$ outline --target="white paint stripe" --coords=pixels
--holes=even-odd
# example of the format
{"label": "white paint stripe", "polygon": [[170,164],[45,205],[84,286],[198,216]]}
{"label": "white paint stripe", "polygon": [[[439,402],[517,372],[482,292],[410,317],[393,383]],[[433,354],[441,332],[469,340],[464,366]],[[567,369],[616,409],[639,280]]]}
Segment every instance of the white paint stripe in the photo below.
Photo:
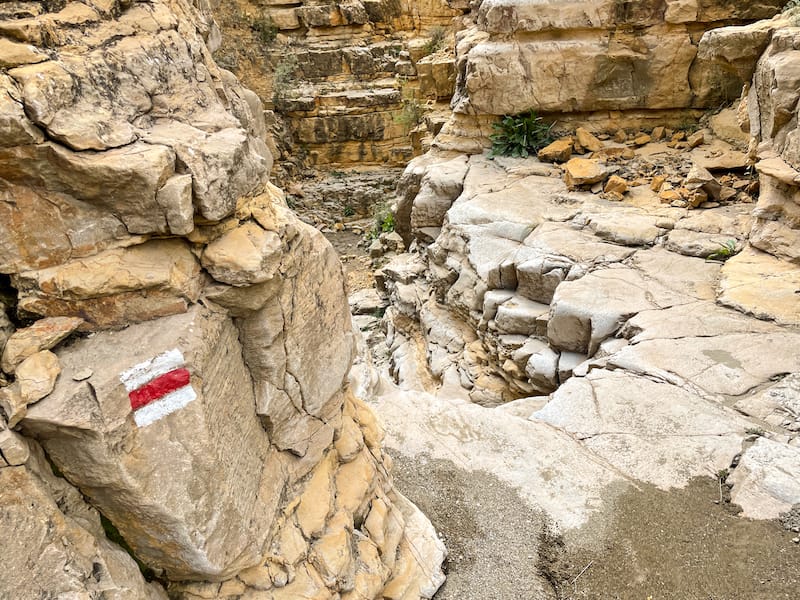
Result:
{"label": "white paint stripe", "polygon": [[184,407],[197,398],[196,394],[191,385],[187,385],[172,392],[164,396],[158,400],[150,403],[134,412],[134,420],[139,427],[144,427]]}
{"label": "white paint stripe", "polygon": [[181,352],[177,349],[173,349],[157,356],[149,360],[138,364],[120,374],[120,379],[128,392],[130,392],[144,385],[157,377],[184,365],[185,361]]}

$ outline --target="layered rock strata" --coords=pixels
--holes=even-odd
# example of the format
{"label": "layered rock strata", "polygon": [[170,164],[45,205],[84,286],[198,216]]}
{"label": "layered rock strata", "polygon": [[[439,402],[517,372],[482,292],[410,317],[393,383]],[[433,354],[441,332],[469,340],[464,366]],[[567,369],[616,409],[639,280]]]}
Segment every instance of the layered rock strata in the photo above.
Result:
{"label": "layered rock strata", "polygon": [[70,597],[187,598],[430,598],[440,584],[444,550],[427,519],[393,488],[379,424],[348,384],[355,345],[340,263],[321,233],[299,221],[267,178],[272,162],[260,100],[210,58],[219,34],[205,9],[181,0],[159,2],[16,3],[0,6],[0,245],[0,353],[0,479],[0,533],[6,566],[0,575],[0,595],[15,598]]}
{"label": "layered rock strata", "polygon": [[[768,18],[776,14],[785,3],[775,0],[744,3],[657,0],[642,2],[547,0],[485,0],[473,14],[475,23],[458,34],[456,49],[457,85],[452,104],[454,113],[437,142],[440,147],[470,151],[483,146],[498,115],[521,113],[533,109],[563,124],[587,122],[595,130],[641,127],[649,121],[651,126],[693,118],[691,109],[709,109],[736,98],[750,74],[734,67],[720,68],[718,62],[704,55],[700,42],[704,32],[731,23]],[[750,44],[740,53],[752,53]]]}
{"label": "layered rock strata", "polygon": [[288,139],[278,144],[290,165],[351,167],[367,164],[403,165],[421,150],[420,141],[422,120],[425,102],[450,101],[455,81],[452,38],[455,19],[465,11],[466,3],[435,0],[423,2],[355,1],[342,3],[297,2],[243,3],[217,7],[225,31],[230,34],[218,55],[283,118]]}
{"label": "layered rock strata", "polygon": [[[402,178],[397,205],[398,227],[412,251],[388,262],[376,277],[390,299],[388,340],[393,357],[392,375],[401,389],[422,391],[428,401],[409,439],[424,438],[450,410],[452,423],[473,419],[500,423],[511,415],[526,422],[504,426],[503,431],[523,428],[536,437],[552,426],[564,435],[562,456],[588,451],[606,476],[668,488],[684,486],[694,477],[732,472],[732,498],[749,518],[774,519],[800,500],[796,477],[800,444],[797,385],[800,314],[795,211],[797,182],[793,140],[797,129],[797,94],[792,73],[797,33],[788,15],[771,21],[710,31],[699,43],[707,60],[737,65],[739,76],[750,78],[739,115],[748,116],[760,186],[756,208],[732,189],[723,195],[718,181],[700,165],[719,171],[746,166],[742,152],[720,150],[710,130],[698,132],[685,147],[687,167],[682,176],[686,194],[702,192],[703,202],[688,202],[665,180],[662,156],[681,152],[674,142],[649,145],[651,135],[599,140],[579,131],[568,145],[585,153],[578,160],[603,172],[596,178],[579,180],[579,166],[436,150],[412,161]],[[572,485],[580,509],[552,505],[552,494],[551,461],[544,455],[532,465],[502,466],[505,476],[566,529],[587,521],[584,510],[599,494],[578,470]],[[732,62],[728,49],[765,31],[758,55]],[[560,20],[539,2],[520,23],[552,28]],[[476,425],[463,445],[492,447],[487,431]],[[625,174],[624,153],[641,171],[603,183],[612,172]],[[558,87],[540,83],[535,95],[544,99]],[[393,415],[397,399],[388,396],[381,408]],[[481,11],[487,28],[493,4],[484,2]],[[582,139],[599,145],[591,151],[575,141]],[[507,62],[487,61],[489,71]]]}

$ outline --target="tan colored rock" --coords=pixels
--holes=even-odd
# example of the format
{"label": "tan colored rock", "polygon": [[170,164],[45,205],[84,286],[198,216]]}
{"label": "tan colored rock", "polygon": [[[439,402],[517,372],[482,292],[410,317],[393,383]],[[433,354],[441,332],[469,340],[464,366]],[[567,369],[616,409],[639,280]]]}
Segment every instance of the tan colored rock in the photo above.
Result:
{"label": "tan colored rock", "polygon": [[30,456],[30,449],[25,438],[10,429],[2,429],[0,432],[0,460],[1,458],[4,466],[19,466],[25,464],[28,460]]}
{"label": "tan colored rock", "polygon": [[754,519],[774,519],[800,502],[800,487],[794,474],[800,466],[800,449],[794,448],[761,437],[743,453],[739,464],[728,481],[733,485],[731,500],[743,508],[743,516]]}
{"label": "tan colored rock", "polygon": [[154,240],[131,248],[108,250],[88,258],[75,260],[60,266],[20,274],[16,279],[20,292],[20,308],[44,316],[72,314],[83,316],[87,322],[84,327],[108,328],[186,311],[189,301],[195,301],[199,296],[202,279],[198,262],[182,240]]}
{"label": "tan colored rock", "polygon": [[584,185],[588,185],[604,181],[608,177],[609,172],[601,162],[595,159],[572,158],[564,166],[564,179],[568,189],[574,189]]}
{"label": "tan colored rock", "polygon": [[580,127],[576,129],[576,138],[581,147],[590,152],[596,152],[602,150],[604,146],[602,142],[585,128]]}
{"label": "tan colored rock", "polygon": [[342,462],[349,462],[358,456],[364,445],[364,439],[361,430],[351,417],[345,416],[342,420],[342,427],[336,435],[335,446],[338,456]]}
{"label": "tan colored rock", "polygon": [[637,146],[644,146],[652,141],[652,137],[647,134],[640,134],[635,136],[633,140],[633,144]]}
{"label": "tan colored rock", "polygon": [[698,131],[691,135],[687,139],[687,143],[690,148],[695,148],[706,142],[705,141],[705,135],[703,131]]}
{"label": "tan colored rock", "polygon": [[313,543],[310,555],[310,561],[315,567],[328,588],[352,589],[354,583],[352,579],[354,568],[353,562],[354,558],[351,548],[350,539],[352,532],[352,514],[344,510],[336,513],[331,519],[323,535]]}
{"label": "tan colored rock", "polygon": [[334,494],[333,479],[333,474],[335,466],[335,456],[330,452],[327,457],[316,467],[311,478],[305,488],[296,511],[297,522],[306,538],[318,535],[324,528],[328,517],[333,509],[333,498]]}
{"label": "tan colored rock", "polygon": [[663,186],[666,181],[666,176],[662,175],[657,175],[652,178],[650,186],[651,191],[656,192],[660,192]]}
{"label": "tan colored rock", "polygon": [[746,249],[724,263],[721,273],[719,303],[758,318],[772,320],[784,324],[800,324],[800,305],[797,301],[796,289],[800,289],[800,273],[794,265],[778,259],[769,254],[753,249]]}
{"label": "tan colored rock", "polygon": [[613,138],[615,142],[620,143],[624,143],[628,140],[628,136],[626,132],[622,129],[618,129],[615,133]]}
{"label": "tan colored rock", "polygon": [[26,414],[28,402],[25,401],[20,390],[20,386],[15,382],[10,385],[0,388],[0,409],[3,413],[7,422],[7,426],[11,428],[15,427]]}
{"label": "tan colored rock", "polygon": [[621,195],[625,194],[628,190],[628,182],[624,179],[616,175],[613,175],[606,181],[603,192],[608,193],[616,193]]}
{"label": "tan colored rock", "polygon": [[337,510],[350,514],[358,514],[360,508],[368,502],[376,477],[376,471],[370,454],[366,450],[362,450],[358,457],[351,462],[341,465],[335,475],[336,503]]}
{"label": "tan colored rock", "polygon": [[39,63],[47,60],[48,56],[34,46],[27,44],[12,41],[4,38],[0,40],[0,67],[5,68],[11,68],[26,64]]}
{"label": "tan colored rock", "polygon": [[4,569],[0,575],[0,595],[11,598],[32,598],[50,595],[65,598],[87,598],[101,594],[146,600],[167,600],[166,592],[157,584],[145,582],[135,562],[124,550],[106,538],[98,514],[84,503],[75,489],[45,472],[51,468],[41,457],[32,471],[31,466],[0,469],[0,500],[5,516],[0,521],[0,536],[3,540]]}
{"label": "tan colored rock", "polygon": [[651,133],[651,138],[655,141],[659,141],[664,138],[665,134],[665,128],[662,126],[658,126],[653,129]]}
{"label": "tan colored rock", "polygon": [[[150,566],[164,569],[172,579],[223,579],[259,562],[285,483],[253,407],[254,402],[235,327],[225,315],[195,308],[188,313],[132,326],[122,331],[97,333],[57,352],[63,370],[54,390],[45,399],[31,406],[21,424],[24,434],[41,439],[47,453],[67,479],[77,485],[118,529],[139,558]],[[128,390],[141,389],[156,374],[186,368],[190,380],[173,394],[134,410]],[[94,372],[87,381],[74,381],[72,374],[88,367]]]}
{"label": "tan colored rock", "polygon": [[81,318],[65,317],[52,317],[39,320],[29,327],[17,330],[7,341],[2,358],[2,367],[5,372],[12,373],[18,364],[27,358],[41,351],[53,348],[77,329],[83,322]]}
{"label": "tan colored rock", "polygon": [[266,231],[257,224],[249,221],[208,245],[203,253],[202,264],[217,281],[239,286],[261,283],[272,278],[280,265],[284,249],[280,236],[273,231]]}
{"label": "tan colored rock", "polygon": [[45,350],[26,358],[15,370],[16,381],[23,401],[27,404],[38,402],[53,390],[57,378],[61,371],[58,359],[52,352]]}
{"label": "tan colored rock", "polygon": [[573,142],[572,138],[562,138],[551,143],[540,150],[537,155],[540,160],[547,162],[566,162],[571,158],[573,147]]}

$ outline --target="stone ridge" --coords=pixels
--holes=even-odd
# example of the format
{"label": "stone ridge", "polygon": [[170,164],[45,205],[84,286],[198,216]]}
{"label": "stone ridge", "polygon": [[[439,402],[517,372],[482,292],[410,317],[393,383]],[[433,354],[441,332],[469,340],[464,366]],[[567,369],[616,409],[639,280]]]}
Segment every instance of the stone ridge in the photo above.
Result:
{"label": "stone ridge", "polygon": [[348,378],[356,347],[340,264],[333,248],[316,229],[301,222],[287,206],[283,192],[267,181],[272,163],[261,101],[210,58],[220,34],[204,5],[180,0],[94,0],[86,2],[25,2],[0,5],[0,389],[0,528],[5,566],[0,572],[0,596],[24,599],[41,597],[198,598],[430,598],[441,584],[445,550],[428,520],[392,486],[389,458],[382,452],[382,431],[370,409],[352,393]]}
{"label": "stone ridge", "polygon": [[717,27],[772,17],[785,4],[780,0],[739,3],[686,0],[649,0],[642,2],[547,0],[485,0],[475,15],[475,24],[459,33],[456,49],[457,86],[452,103],[454,114],[437,141],[438,147],[469,151],[475,144],[474,138],[486,138],[487,125],[501,115],[521,113],[530,109],[550,115],[562,123],[588,121],[590,129],[613,131],[620,127],[634,127],[652,119],[653,125],[685,120],[691,109],[709,109],[736,98],[749,75],[730,68],[710,68],[699,43],[704,33]]}
{"label": "stone ridge", "polygon": [[439,101],[443,109],[452,95],[455,78],[452,53],[453,30],[458,17],[467,11],[466,2],[443,0],[408,1],[358,0],[337,3],[301,1],[283,2],[222,4],[215,11],[227,36],[217,55],[250,87],[257,91],[267,107],[274,109],[288,139],[277,139],[284,160],[277,166],[295,177],[294,167],[345,167],[388,164],[402,166],[422,150],[420,138],[426,127],[422,121],[414,122],[420,112]]}

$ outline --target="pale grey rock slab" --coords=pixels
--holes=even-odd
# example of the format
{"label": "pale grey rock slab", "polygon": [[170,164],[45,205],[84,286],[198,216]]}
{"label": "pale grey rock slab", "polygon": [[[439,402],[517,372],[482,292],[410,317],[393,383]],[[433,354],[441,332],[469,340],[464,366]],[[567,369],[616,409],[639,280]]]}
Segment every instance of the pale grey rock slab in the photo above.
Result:
{"label": "pale grey rock slab", "polygon": [[743,516],[756,519],[774,519],[800,501],[800,448],[793,447],[761,437],[743,453],[739,464],[728,479],[728,483],[732,484],[731,501],[743,508]]}
{"label": "pale grey rock slab", "polygon": [[736,413],[676,386],[623,371],[592,370],[586,377],[572,377],[553,394],[550,403],[530,417],[571,433],[589,449],[629,477],[654,484],[662,488],[682,487],[694,476],[706,476],[726,467],[740,450],[748,422]]}

